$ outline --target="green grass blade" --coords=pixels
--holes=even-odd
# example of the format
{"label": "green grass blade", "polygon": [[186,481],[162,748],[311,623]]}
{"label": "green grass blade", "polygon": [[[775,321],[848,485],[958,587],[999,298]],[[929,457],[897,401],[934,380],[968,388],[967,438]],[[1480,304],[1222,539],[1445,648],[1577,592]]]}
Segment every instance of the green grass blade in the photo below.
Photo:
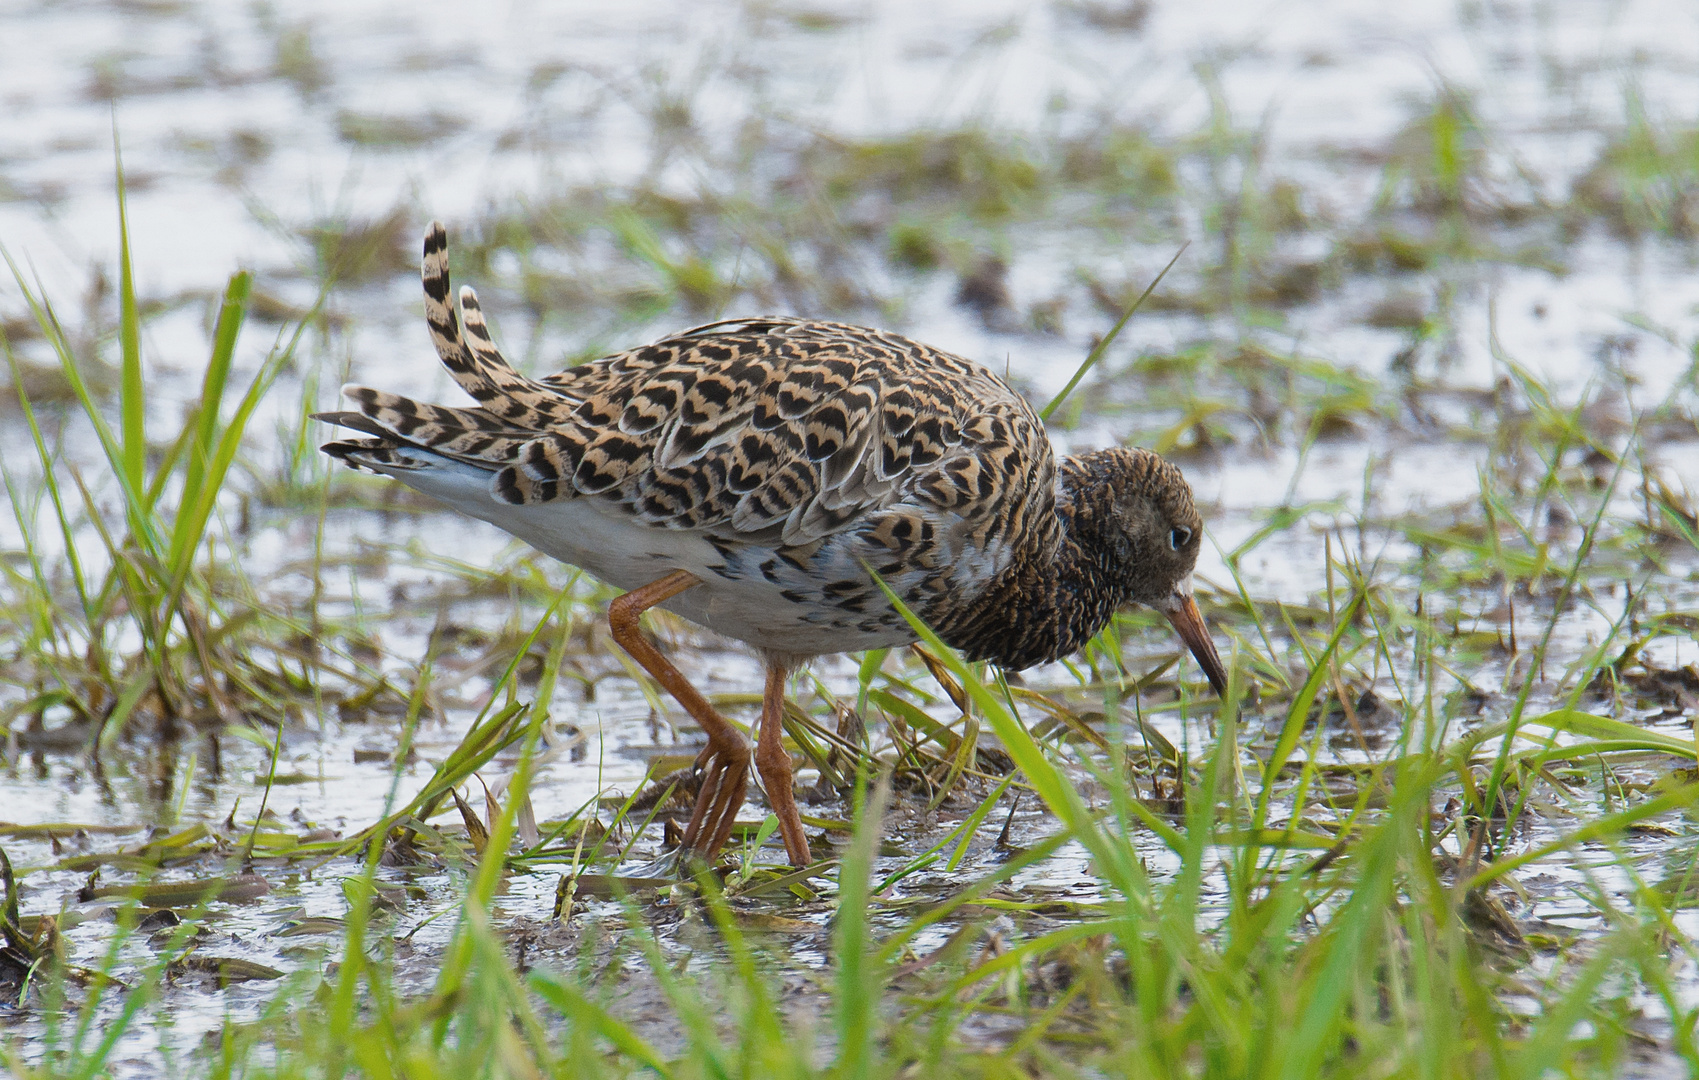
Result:
{"label": "green grass blade", "polygon": [[867,1080],[872,1075],[875,1027],[881,981],[877,977],[878,966],[870,951],[866,911],[870,893],[870,879],[889,790],[889,780],[882,777],[857,817],[854,838],[839,868],[839,897],[833,939],[837,964],[835,1016],[838,1039],[838,1057],[835,1075],[839,1080]]}
{"label": "green grass blade", "polygon": [[568,1020],[592,1030],[603,1038],[619,1052],[642,1064],[665,1079],[675,1075],[668,1063],[644,1040],[627,1025],[590,1000],[575,986],[567,983],[559,974],[538,970],[528,976],[528,985]]}
{"label": "green grass blade", "polygon": [[[224,293],[214,332],[214,340],[191,429],[192,437],[185,466],[183,503],[188,506],[198,502],[204,487],[211,451],[218,432],[220,409],[233,360],[236,341],[244,319],[252,285],[252,275],[244,271],[232,275]],[[174,564],[190,530],[181,514],[172,538],[172,560]]]}
{"label": "green grass blade", "polygon": [[1471,877],[1460,888],[1461,892],[1479,888],[1523,866],[1579,845],[1619,835],[1635,823],[1689,807],[1699,802],[1699,783],[1689,783],[1625,810],[1595,819],[1550,842],[1491,863]]}
{"label": "green grass blade", "polygon": [[[1625,722],[1573,709],[1565,708],[1521,721],[1521,727],[1540,727],[1594,740],[1609,747],[1613,751],[1648,751],[1668,754],[1694,759],[1699,752],[1693,740],[1674,737]],[[1458,746],[1464,756],[1483,743],[1502,736],[1509,729],[1508,721],[1486,727],[1472,734]],[[1568,747],[1551,747],[1550,756],[1561,757]],[[1574,748],[1576,754],[1585,753],[1579,748]]]}
{"label": "green grass blade", "polygon": [[1265,766],[1261,790],[1258,795],[1252,826],[1253,831],[1260,831],[1266,822],[1269,805],[1279,773],[1296,747],[1306,725],[1309,712],[1330,672],[1329,662],[1366,595],[1359,591],[1340,614],[1337,625],[1323,650],[1312,661],[1310,674],[1293,699],[1275,746]]}
{"label": "green grass blade", "polygon": [[252,274],[240,272],[232,276],[224,296],[196,420],[196,432],[187,464],[184,490],[171,540],[169,558],[170,580],[165,611],[173,612],[226,476],[240,446],[248,422],[257,405],[292,356],[292,348],[277,349],[262,366],[215,445],[221,401],[251,289]]}
{"label": "green grass blade", "polygon": [[[120,309],[119,337],[121,360],[120,394],[122,466],[129,488],[140,493],[144,488],[147,447],[145,431],[145,395],[139,343],[139,310],[137,304],[128,225],[126,188],[115,118],[113,134],[119,233],[119,271],[118,294]],[[141,513],[140,505],[131,504],[132,513]]]}
{"label": "green grass blade", "polygon": [[[54,456],[49,450],[22,380],[15,357],[7,342],[6,355],[20,409],[26,419],[42,473],[42,482],[52,503],[65,547],[67,561],[85,617],[91,627],[95,624],[95,608],[90,596],[81,557],[75,539],[75,531],[67,510],[54,467]],[[20,509],[15,493],[13,499],[15,509]]]}
{"label": "green grass blade", "polygon": [[[1064,777],[1002,700],[978,678],[974,671],[875,574],[874,578],[895,608],[956,678],[986,718],[1000,742],[1040,796],[1066,827],[1097,858],[1101,872],[1129,899],[1144,896],[1144,876],[1129,848],[1108,842],[1074,784]],[[1179,833],[1136,800],[1131,806],[1145,824],[1176,851],[1183,842]]]}
{"label": "green grass blade", "polygon": [[1358,875],[1348,899],[1329,924],[1315,971],[1304,981],[1308,994],[1290,1024],[1290,1036],[1278,1075],[1285,1080],[1305,1080],[1320,1075],[1322,1062],[1334,1051],[1352,994],[1371,967],[1365,960],[1373,954],[1372,937],[1396,894],[1401,843],[1415,811],[1425,811],[1425,803],[1416,803],[1417,785],[1400,785],[1392,820],[1376,829],[1356,847]]}
{"label": "green grass blade", "polygon": [[1071,394],[1085,376],[1101,359],[1122,330],[1189,246],[1189,242],[1183,244],[1169,262],[1105,336],[1091,351],[1064,387],[1039,413],[1040,421],[1047,421],[1055,411]]}
{"label": "green grass blade", "polygon": [[[54,351],[74,397],[90,421],[103,452],[124,495],[127,510],[145,505],[146,495],[145,488],[131,483],[122,448],[83,377],[68,338],[51,307],[37,290],[31,288],[21,269],[6,249],[0,246],[0,257],[4,258],[39,329]],[[136,542],[155,557],[163,550],[163,543],[149,515],[130,513],[130,522]]]}

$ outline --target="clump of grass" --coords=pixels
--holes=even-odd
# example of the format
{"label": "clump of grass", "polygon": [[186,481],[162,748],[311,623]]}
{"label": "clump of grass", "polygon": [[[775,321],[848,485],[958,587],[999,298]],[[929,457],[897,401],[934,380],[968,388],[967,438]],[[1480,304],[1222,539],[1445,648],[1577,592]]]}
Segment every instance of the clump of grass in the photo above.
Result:
{"label": "clump of grass", "polygon": [[1688,241],[1699,235],[1699,131],[1687,126],[1657,123],[1639,93],[1630,91],[1625,100],[1626,123],[1601,149],[1595,161],[1575,182],[1573,196],[1577,216],[1602,218],[1616,234],[1630,238],[1652,233]]}
{"label": "clump of grass", "polygon": [[[246,272],[233,275],[220,302],[199,398],[188,410],[180,428],[162,440],[149,435],[145,368],[140,341],[141,312],[133,282],[121,169],[119,175],[118,374],[116,418],[85,372],[86,365],[47,299],[39,294],[7,255],[14,278],[100,451],[100,460],[119,492],[121,512],[115,519],[103,511],[86,477],[49,441],[8,344],[14,389],[36,453],[34,482],[8,467],[6,480],[15,520],[25,542],[26,572],[11,579],[18,593],[11,601],[28,633],[23,649],[35,681],[105,741],[114,738],[139,706],[168,721],[202,710],[233,716],[224,687],[235,668],[224,632],[241,621],[226,610],[207,570],[208,533],[250,417],[293,353],[295,340],[283,339],[265,360],[246,390],[237,396],[228,384],[253,282]],[[46,528],[62,543],[71,592],[68,603],[45,560]],[[90,534],[99,541],[99,557],[84,555]],[[44,496],[48,509],[45,524],[39,512]]]}
{"label": "clump of grass", "polygon": [[402,117],[370,114],[344,109],[337,114],[337,133],[342,140],[353,145],[376,149],[405,149],[428,145],[449,137],[465,127],[466,121],[462,118],[435,111],[414,117]]}
{"label": "clump of grass", "polygon": [[331,80],[330,70],[315,41],[312,27],[306,23],[280,24],[270,17],[270,9],[259,9],[258,14],[274,38],[274,73],[292,85],[301,97],[310,100],[320,95],[329,87]]}
{"label": "clump of grass", "polygon": [[301,236],[311,244],[317,277],[327,283],[356,284],[385,278],[412,268],[416,260],[410,214],[406,208],[398,206],[382,217],[370,220],[328,220],[301,230]]}

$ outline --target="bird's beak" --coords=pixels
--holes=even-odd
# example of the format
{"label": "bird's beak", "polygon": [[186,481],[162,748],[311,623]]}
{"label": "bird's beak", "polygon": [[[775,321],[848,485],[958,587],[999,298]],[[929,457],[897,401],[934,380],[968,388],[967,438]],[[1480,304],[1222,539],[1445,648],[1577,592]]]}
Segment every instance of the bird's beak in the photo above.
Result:
{"label": "bird's beak", "polygon": [[1227,681],[1226,671],[1192,595],[1192,580],[1189,573],[1174,589],[1168,598],[1155,606],[1167,617],[1203,670],[1211,685],[1218,695],[1225,696]]}

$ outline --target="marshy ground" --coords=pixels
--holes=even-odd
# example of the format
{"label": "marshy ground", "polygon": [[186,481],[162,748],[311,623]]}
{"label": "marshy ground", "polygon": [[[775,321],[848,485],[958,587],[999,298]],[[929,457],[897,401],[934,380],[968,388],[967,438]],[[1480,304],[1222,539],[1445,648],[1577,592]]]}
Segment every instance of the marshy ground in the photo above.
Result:
{"label": "marshy ground", "polygon": [[[1699,1067],[1699,781],[1699,18],[1680,2],[1219,5],[1062,0],[1033,4],[516,7],[481,22],[453,5],[19,4],[1,14],[0,131],[0,320],[10,388],[0,399],[1,848],[10,862],[0,956],[0,1059],[17,1075],[1686,1076]],[[817,872],[793,876],[756,796],[719,876],[689,880],[665,860],[699,735],[608,638],[603,586],[315,452],[344,379],[455,401],[420,317],[416,241],[433,216],[450,223],[457,281],[476,285],[507,351],[535,374],[723,315],[794,312],[883,325],[1003,369],[1037,404],[1049,401],[1184,244],[1180,258],[1051,419],[1058,448],[1150,445],[1184,468],[1210,527],[1198,596],[1238,682],[1220,702],[1155,613],[1129,612],[1074,659],[1007,679],[934,650],[831,658],[794,677],[790,723]],[[723,641],[662,615],[649,624],[684,669],[740,723],[758,707],[758,664]],[[116,214],[114,133],[123,145],[124,224]]]}

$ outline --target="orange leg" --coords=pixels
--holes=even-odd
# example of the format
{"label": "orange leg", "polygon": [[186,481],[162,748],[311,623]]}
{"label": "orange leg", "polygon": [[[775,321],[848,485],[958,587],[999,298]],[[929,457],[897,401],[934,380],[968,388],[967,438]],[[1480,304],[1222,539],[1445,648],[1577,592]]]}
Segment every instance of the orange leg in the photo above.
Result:
{"label": "orange leg", "polygon": [[767,667],[761,719],[755,762],[769,801],[778,819],[789,859],[793,866],[804,867],[812,861],[794,794],[792,761],[782,745],[782,728],[786,671],[783,666],[770,662]]}
{"label": "orange leg", "polygon": [[702,774],[702,783],[693,815],[684,835],[683,845],[710,861],[728,839],[745,796],[751,753],[744,736],[717,712],[672,663],[642,634],[638,624],[642,612],[700,583],[700,578],[682,569],[618,597],[609,606],[609,622],[614,640],[663,686],[707,733],[708,743],[697,758],[696,767]]}

